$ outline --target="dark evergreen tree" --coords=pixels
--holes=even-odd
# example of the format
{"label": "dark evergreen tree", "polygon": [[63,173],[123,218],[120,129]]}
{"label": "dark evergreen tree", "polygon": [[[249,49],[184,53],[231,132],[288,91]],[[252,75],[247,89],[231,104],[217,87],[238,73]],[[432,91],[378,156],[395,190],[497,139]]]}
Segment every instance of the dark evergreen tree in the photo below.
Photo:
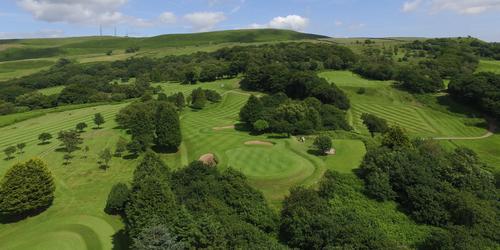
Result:
{"label": "dark evergreen tree", "polygon": [[180,126],[179,116],[174,106],[168,103],[164,102],[159,102],[156,108],[156,113],[155,117],[156,121],[155,127],[156,135],[155,141],[157,146],[163,148],[176,149],[180,146],[182,139],[181,133]]}

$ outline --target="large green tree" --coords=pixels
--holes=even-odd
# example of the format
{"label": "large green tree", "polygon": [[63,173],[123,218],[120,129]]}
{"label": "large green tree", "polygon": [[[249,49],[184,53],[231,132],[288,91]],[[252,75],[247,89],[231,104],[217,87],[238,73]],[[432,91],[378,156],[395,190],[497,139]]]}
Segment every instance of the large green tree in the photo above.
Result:
{"label": "large green tree", "polygon": [[175,149],[175,150],[180,146],[182,139],[181,131],[180,126],[179,116],[174,106],[165,102],[161,102],[157,104],[155,119],[155,125],[156,137],[155,139],[156,145],[162,148]]}
{"label": "large green tree", "polygon": [[261,115],[264,107],[262,103],[259,98],[253,95],[251,95],[246,104],[241,109],[239,114],[240,120],[250,125],[255,123],[255,122],[261,118]]}
{"label": "large green tree", "polygon": [[13,219],[38,213],[49,207],[54,199],[55,184],[52,176],[45,162],[39,159],[33,159],[23,163],[18,163],[8,170],[3,179],[0,185],[0,214],[8,219]]}

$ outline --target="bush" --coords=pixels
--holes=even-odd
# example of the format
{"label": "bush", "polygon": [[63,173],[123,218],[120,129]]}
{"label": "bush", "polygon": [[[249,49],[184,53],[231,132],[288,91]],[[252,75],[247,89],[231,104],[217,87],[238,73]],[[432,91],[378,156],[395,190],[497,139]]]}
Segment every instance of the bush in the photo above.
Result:
{"label": "bush", "polygon": [[9,219],[13,219],[16,217],[23,217],[38,213],[44,210],[50,206],[54,198],[55,184],[52,176],[45,162],[39,159],[33,159],[23,163],[18,163],[8,170],[0,186],[0,215],[7,217]]}
{"label": "bush", "polygon": [[130,191],[126,184],[122,183],[118,183],[113,186],[108,196],[107,203],[106,202],[105,212],[109,214],[120,214],[124,212],[125,206],[127,202],[129,199]]}
{"label": "bush", "polygon": [[323,154],[326,154],[332,147],[332,141],[330,137],[323,135],[321,135],[317,137],[314,142],[314,146]]}

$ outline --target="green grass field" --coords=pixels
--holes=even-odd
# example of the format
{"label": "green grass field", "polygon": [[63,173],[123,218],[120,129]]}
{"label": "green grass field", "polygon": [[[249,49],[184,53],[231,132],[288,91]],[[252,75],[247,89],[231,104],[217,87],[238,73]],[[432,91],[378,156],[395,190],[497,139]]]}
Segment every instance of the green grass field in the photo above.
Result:
{"label": "green grass field", "polygon": [[485,60],[481,60],[479,66],[477,70],[479,72],[491,72],[495,73],[500,74],[500,61]]}
{"label": "green grass field", "polygon": [[[364,113],[371,113],[386,119],[389,123],[398,125],[414,136],[426,137],[440,137],[444,136],[471,137],[484,135],[487,132],[485,128],[477,125],[485,122],[479,118],[470,118],[469,116],[474,114],[464,114],[448,111],[435,109],[426,105],[410,94],[406,92],[394,88],[391,81],[373,81],[364,79],[348,71],[328,71],[320,73],[320,76],[336,84],[347,93],[351,101],[352,107],[350,111],[353,126],[355,130],[361,133],[368,134],[367,128],[363,125],[360,117]],[[358,94],[357,91],[361,88],[365,88],[365,94]],[[439,98],[439,96],[429,97],[433,99]]]}

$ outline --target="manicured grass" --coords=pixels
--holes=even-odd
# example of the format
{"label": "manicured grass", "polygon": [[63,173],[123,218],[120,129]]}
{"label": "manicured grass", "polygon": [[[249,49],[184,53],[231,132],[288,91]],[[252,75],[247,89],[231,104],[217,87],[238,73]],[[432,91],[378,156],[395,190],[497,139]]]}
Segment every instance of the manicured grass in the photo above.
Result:
{"label": "manicured grass", "polygon": [[500,74],[500,61],[486,60],[480,60],[480,62],[477,72],[491,72],[495,73]]}
{"label": "manicured grass", "polygon": [[465,141],[455,140],[443,141],[442,144],[443,144],[451,149],[458,147],[465,147],[469,148],[473,150],[477,153],[481,160],[486,163],[496,172],[500,173],[500,134],[495,134],[495,135],[485,139],[477,140],[469,140]]}
{"label": "manicured grass", "polygon": [[363,142],[359,140],[333,140],[333,146],[336,151],[336,155],[327,156],[325,162],[326,167],[331,170],[334,170],[341,173],[352,173],[353,170],[359,167],[366,152],[365,146]]}
{"label": "manicured grass", "polygon": [[[475,114],[467,113],[458,113],[450,111],[438,110],[423,103],[409,93],[394,88],[391,81],[372,81],[363,79],[356,75],[345,71],[331,71],[320,73],[320,76],[336,84],[347,93],[351,101],[352,109],[349,111],[352,116],[352,124],[355,130],[362,133],[367,134],[368,132],[360,117],[364,113],[370,113],[386,119],[390,124],[399,125],[413,135],[423,137],[455,136],[462,137],[471,137],[484,135],[486,131],[484,127],[475,125],[484,123],[484,119],[474,118],[468,118]],[[356,93],[360,87],[365,88],[365,94],[360,94]],[[430,98],[439,98],[437,96]]]}
{"label": "manicured grass", "polygon": [[[113,148],[119,136],[126,136],[122,131],[115,129],[114,115],[124,104],[85,108],[58,113],[53,113],[14,124],[0,129],[1,142],[0,148],[23,142],[27,144],[24,154],[16,154],[16,159],[8,161],[0,158],[0,177],[4,174],[8,168],[18,161],[22,161],[36,156],[41,158],[47,162],[56,182],[56,197],[54,203],[48,210],[37,216],[16,223],[6,224],[0,224],[0,249],[67,249],[109,249],[113,247],[112,236],[123,227],[120,218],[106,215],[103,211],[108,192],[113,184],[122,181],[128,182],[135,167],[136,161],[129,161],[118,158],[113,158],[110,168],[106,171],[99,168],[97,162],[98,154],[102,149],[109,147]],[[63,165],[63,152],[58,152],[59,142],[54,138],[50,144],[38,145],[38,134],[44,132],[50,132],[55,136],[59,130],[73,128],[79,121],[85,121],[92,127],[92,115],[100,111],[107,121],[103,129],[95,130],[90,128],[81,136],[85,139],[83,147],[89,145],[90,150],[86,155],[81,151],[75,152],[71,164],[67,166]]]}

